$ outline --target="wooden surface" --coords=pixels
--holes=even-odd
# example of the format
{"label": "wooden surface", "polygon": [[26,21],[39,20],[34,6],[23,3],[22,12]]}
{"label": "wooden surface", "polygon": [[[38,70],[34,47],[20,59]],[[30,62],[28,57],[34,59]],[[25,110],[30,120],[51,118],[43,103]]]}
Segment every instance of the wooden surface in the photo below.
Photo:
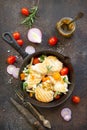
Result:
{"label": "wooden surface", "polygon": [[[11,79],[11,76],[7,74],[6,69],[7,66],[6,59],[10,54],[18,55],[18,53],[1,39],[1,34],[6,31],[14,32],[18,30],[21,34],[21,36],[25,43],[23,47],[24,50],[27,45],[31,45],[35,47],[36,51],[45,49],[49,49],[57,51],[66,56],[69,56],[73,65],[75,73],[75,88],[72,94],[69,99],[63,104],[62,105],[55,108],[46,109],[37,107],[37,108],[46,118],[50,120],[52,126],[51,130],[87,130],[87,100],[86,102],[87,96],[87,1],[85,0],[53,0],[41,0],[39,4],[39,11],[37,20],[34,24],[34,27],[37,27],[41,29],[43,34],[43,40],[41,44],[35,44],[29,43],[29,42],[26,36],[28,29],[24,26],[19,24],[23,20],[23,18],[20,13],[20,8],[25,7],[31,8],[33,6],[34,2],[33,0],[20,0],[22,1],[16,0],[0,0],[0,130],[32,130],[32,128],[22,115],[14,108],[9,99],[11,97],[17,98],[14,92],[14,89],[17,84],[18,81],[15,79]],[[74,18],[73,17],[80,11],[81,11],[85,14],[83,18],[77,22],[76,30],[74,34],[71,38],[67,39],[64,38],[58,34],[55,28],[56,22],[60,20],[62,17],[66,17],[66,16]],[[72,118],[70,122],[68,122],[64,121],[60,115],[61,110],[66,107],[69,107],[72,111]],[[49,37],[53,36],[55,35],[59,37],[60,43],[53,47],[49,46],[47,42]],[[71,99],[72,95],[77,95],[81,97],[81,101],[78,105],[74,105],[71,101]],[[20,56],[17,60],[16,67],[20,67],[23,61],[21,57]],[[10,52],[7,51],[10,50]]]}

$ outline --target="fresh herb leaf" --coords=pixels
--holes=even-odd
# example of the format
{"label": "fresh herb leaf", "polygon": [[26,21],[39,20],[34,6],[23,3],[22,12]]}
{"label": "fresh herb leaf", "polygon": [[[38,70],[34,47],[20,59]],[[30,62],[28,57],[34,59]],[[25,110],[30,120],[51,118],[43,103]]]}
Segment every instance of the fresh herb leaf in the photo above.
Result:
{"label": "fresh herb leaf", "polygon": [[51,66],[46,66],[47,68],[48,73],[51,69],[53,67]]}
{"label": "fresh herb leaf", "polygon": [[60,92],[56,91],[54,94],[54,98],[58,95],[60,95]]}
{"label": "fresh herb leaf", "polygon": [[41,55],[39,58],[40,62],[43,62],[45,60],[46,56],[45,55]]}
{"label": "fresh herb leaf", "polygon": [[25,82],[23,82],[23,90],[26,90],[26,87],[29,85]]}
{"label": "fresh herb leaf", "polygon": [[68,84],[70,84],[70,83],[66,77],[64,77],[63,80],[65,82]]}
{"label": "fresh herb leaf", "polygon": [[36,18],[36,15],[38,10],[38,6],[33,6],[35,7],[31,8],[30,12],[32,13],[24,19],[21,23],[22,24],[23,24],[31,28]]}

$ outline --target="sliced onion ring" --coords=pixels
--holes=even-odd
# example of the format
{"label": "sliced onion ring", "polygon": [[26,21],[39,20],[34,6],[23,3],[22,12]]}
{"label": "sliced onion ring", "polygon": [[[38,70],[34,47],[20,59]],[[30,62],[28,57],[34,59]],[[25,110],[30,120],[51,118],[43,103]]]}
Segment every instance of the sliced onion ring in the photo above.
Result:
{"label": "sliced onion ring", "polygon": [[72,113],[70,109],[68,108],[63,108],[61,111],[61,115],[63,118],[67,115],[70,115],[70,117]]}
{"label": "sliced onion ring", "polygon": [[65,121],[70,121],[71,119],[71,115],[66,115],[64,118]]}
{"label": "sliced onion ring", "polygon": [[13,74],[13,77],[17,79],[18,77],[20,68],[15,68],[13,71],[12,76]]}
{"label": "sliced onion ring", "polygon": [[13,65],[9,65],[8,64],[7,69],[8,74],[13,74],[13,72],[16,67]]}
{"label": "sliced onion ring", "polygon": [[35,48],[32,46],[28,46],[25,48],[25,52],[29,54],[31,54],[35,53]]}

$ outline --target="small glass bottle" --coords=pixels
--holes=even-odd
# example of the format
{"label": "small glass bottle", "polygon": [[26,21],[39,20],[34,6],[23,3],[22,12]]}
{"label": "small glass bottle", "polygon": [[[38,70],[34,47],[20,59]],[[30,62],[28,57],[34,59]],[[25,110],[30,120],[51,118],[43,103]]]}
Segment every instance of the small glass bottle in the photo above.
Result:
{"label": "small glass bottle", "polygon": [[74,32],[76,28],[76,26],[75,22],[72,22],[72,23],[68,25],[68,23],[71,23],[69,22],[73,20],[73,19],[69,17],[65,17],[61,19],[59,20],[61,21],[57,22],[56,27],[59,33],[63,36],[69,38],[67,37],[71,37]]}

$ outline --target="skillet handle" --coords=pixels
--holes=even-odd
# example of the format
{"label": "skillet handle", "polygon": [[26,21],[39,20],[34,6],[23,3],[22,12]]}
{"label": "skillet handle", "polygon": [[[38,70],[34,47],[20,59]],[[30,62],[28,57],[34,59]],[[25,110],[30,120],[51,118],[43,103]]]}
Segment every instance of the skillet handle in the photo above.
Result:
{"label": "skillet handle", "polygon": [[24,59],[28,54],[21,49],[21,48],[13,37],[10,32],[6,32],[2,34],[2,36],[3,40],[13,47]]}

